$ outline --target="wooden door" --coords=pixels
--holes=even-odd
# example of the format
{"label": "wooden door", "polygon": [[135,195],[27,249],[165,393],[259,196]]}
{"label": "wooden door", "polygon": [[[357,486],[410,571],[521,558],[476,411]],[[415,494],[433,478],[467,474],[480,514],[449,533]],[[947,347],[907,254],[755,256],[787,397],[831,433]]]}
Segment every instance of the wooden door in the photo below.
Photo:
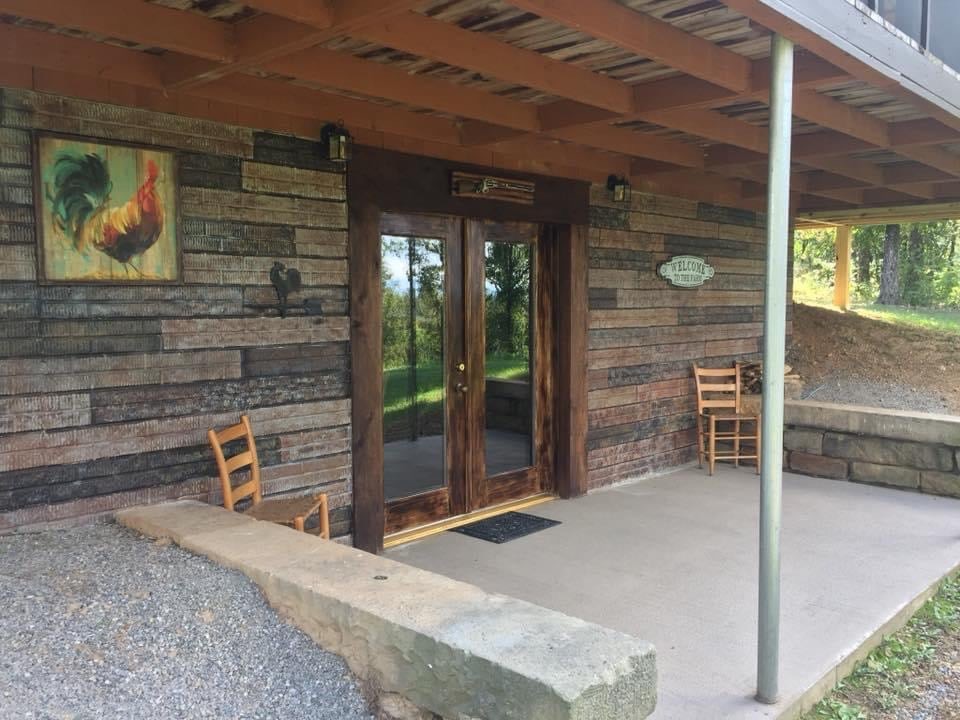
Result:
{"label": "wooden door", "polygon": [[533,495],[550,488],[554,433],[551,426],[553,293],[549,254],[537,252],[537,226],[527,223],[495,223],[459,219],[385,214],[381,219],[383,416],[384,530],[388,534]]}
{"label": "wooden door", "polygon": [[467,383],[465,372],[464,264],[462,222],[458,219],[420,216],[384,215],[381,220],[381,298],[383,341],[383,478],[386,534],[466,512],[466,459]]}
{"label": "wooden door", "polygon": [[546,254],[539,251],[537,226],[529,223],[499,223],[471,220],[465,222],[466,254],[466,341],[470,390],[468,400],[468,510],[477,510],[532,495],[551,488],[553,436],[550,419],[552,412],[552,275]]}

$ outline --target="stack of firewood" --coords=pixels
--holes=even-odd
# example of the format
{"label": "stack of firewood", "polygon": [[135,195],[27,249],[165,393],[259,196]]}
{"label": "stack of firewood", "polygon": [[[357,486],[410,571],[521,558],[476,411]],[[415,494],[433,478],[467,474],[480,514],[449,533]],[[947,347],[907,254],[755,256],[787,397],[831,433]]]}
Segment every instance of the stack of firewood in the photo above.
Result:
{"label": "stack of firewood", "polygon": [[[762,364],[758,362],[741,364],[741,390],[743,394],[753,395],[762,393]],[[793,372],[793,368],[789,365],[784,366],[785,394],[787,398],[798,398],[803,385],[800,376]]]}

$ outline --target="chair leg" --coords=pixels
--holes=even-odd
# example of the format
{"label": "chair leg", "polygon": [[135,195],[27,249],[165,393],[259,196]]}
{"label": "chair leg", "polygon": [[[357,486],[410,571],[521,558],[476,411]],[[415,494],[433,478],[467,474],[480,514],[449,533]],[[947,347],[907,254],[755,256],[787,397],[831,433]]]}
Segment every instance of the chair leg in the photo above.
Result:
{"label": "chair leg", "polygon": [[714,474],[716,458],[716,417],[711,415],[709,419],[708,454],[708,459],[709,475],[712,476]]}
{"label": "chair leg", "polygon": [[761,438],[761,419],[758,415],[756,422],[756,474],[760,476],[761,470],[761,449],[762,445]]}
{"label": "chair leg", "polygon": [[319,534],[321,538],[329,540],[330,538],[328,499],[327,494],[322,494],[320,497],[320,504],[318,511],[320,526],[320,530]]}
{"label": "chair leg", "polygon": [[305,531],[305,516],[298,516],[294,518],[294,526],[297,531],[301,532]]}
{"label": "chair leg", "polygon": [[702,469],[704,461],[704,440],[703,417],[700,413],[697,417],[697,439],[698,461],[698,467]]}
{"label": "chair leg", "polygon": [[734,466],[738,468],[739,466],[740,452],[741,440],[740,442],[741,420],[735,420],[734,436],[733,441]]}

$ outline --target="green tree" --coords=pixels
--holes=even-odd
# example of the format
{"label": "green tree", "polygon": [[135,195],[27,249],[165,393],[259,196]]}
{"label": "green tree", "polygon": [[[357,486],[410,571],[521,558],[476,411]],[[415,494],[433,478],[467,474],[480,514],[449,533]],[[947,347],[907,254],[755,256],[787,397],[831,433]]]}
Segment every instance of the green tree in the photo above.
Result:
{"label": "green tree", "polygon": [[526,354],[529,334],[529,305],[531,274],[531,246],[520,243],[489,243],[486,252],[486,279],[495,291],[487,293],[487,352],[514,356]]}

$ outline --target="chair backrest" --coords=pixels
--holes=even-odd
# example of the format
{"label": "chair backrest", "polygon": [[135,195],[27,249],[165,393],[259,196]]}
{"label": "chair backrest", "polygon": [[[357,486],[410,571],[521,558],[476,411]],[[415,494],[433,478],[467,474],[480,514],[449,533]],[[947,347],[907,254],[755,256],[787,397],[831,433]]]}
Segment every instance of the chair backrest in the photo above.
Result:
{"label": "chair backrest", "polygon": [[[236,502],[252,496],[255,504],[261,502],[262,498],[260,478],[260,469],[255,442],[249,418],[244,414],[239,423],[218,431],[212,429],[208,430],[208,439],[214,453],[220,477],[223,495],[224,505],[228,510],[233,510]],[[223,445],[244,437],[246,441],[246,449],[229,457],[224,456]],[[246,467],[250,468],[248,481],[234,487],[231,480],[231,474]]]}
{"label": "chair backrest", "polygon": [[706,409],[730,409],[739,414],[741,407],[741,381],[740,364],[736,363],[733,367],[723,368],[702,368],[694,363],[693,368],[696,385],[698,414],[703,414]]}

